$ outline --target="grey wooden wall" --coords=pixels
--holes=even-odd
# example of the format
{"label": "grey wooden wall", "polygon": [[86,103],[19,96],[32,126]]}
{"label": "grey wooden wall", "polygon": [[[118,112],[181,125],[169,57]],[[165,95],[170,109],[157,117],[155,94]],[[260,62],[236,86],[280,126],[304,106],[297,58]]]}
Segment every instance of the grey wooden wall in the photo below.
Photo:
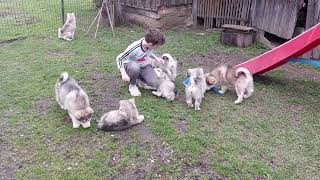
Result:
{"label": "grey wooden wall", "polygon": [[126,6],[135,8],[140,9],[155,11],[160,10],[158,9],[162,6],[172,6],[185,5],[192,4],[192,0],[121,0],[121,4]]}
{"label": "grey wooden wall", "polygon": [[286,39],[291,39],[294,31],[297,19],[297,16],[299,8],[299,0],[255,0],[254,14],[252,15],[253,27],[273,34]]}
{"label": "grey wooden wall", "polygon": [[[308,2],[307,15],[306,26],[306,30],[310,28],[319,23],[320,23],[320,0],[309,0]],[[313,50],[309,52],[304,55],[305,58],[309,58],[320,59],[320,46],[317,46],[319,47],[313,49]]]}

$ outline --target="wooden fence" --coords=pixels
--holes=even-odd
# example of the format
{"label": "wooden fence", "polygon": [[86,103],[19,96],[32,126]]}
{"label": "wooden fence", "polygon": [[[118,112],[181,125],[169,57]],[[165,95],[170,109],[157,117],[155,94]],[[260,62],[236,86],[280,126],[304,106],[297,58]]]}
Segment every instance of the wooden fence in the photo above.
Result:
{"label": "wooden fence", "polygon": [[253,0],[193,0],[193,19],[194,23],[198,25],[202,25],[206,28],[220,28],[224,24],[231,24],[240,25],[251,26],[251,22],[250,18],[252,11],[252,4]]}

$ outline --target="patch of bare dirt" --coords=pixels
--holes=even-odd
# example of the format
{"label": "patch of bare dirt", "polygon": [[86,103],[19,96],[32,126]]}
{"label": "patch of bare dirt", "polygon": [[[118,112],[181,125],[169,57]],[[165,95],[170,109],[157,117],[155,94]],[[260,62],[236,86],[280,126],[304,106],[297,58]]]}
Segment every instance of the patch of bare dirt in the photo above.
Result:
{"label": "patch of bare dirt", "polygon": [[212,50],[213,52],[202,54],[195,53],[191,54],[187,57],[180,60],[182,63],[181,70],[186,70],[187,68],[191,68],[202,67],[206,73],[207,72],[209,71],[213,68],[217,66],[222,64],[226,64],[235,65],[248,60],[251,58],[242,53],[234,53],[230,54],[222,53]]}
{"label": "patch of bare dirt", "polygon": [[296,63],[294,64],[288,63],[290,64],[286,64],[278,68],[285,70],[285,77],[291,80],[302,78],[307,80],[316,81],[320,81],[320,69],[312,68],[314,67],[304,66],[300,66]]}
{"label": "patch of bare dirt", "polygon": [[123,83],[119,77],[106,72],[106,73],[95,74],[92,78],[91,76],[92,87],[91,90],[92,90],[90,98],[90,102],[93,106],[96,114],[100,117],[105,113],[111,110],[114,110],[119,108],[119,102],[120,98],[115,96],[115,92],[116,92],[120,91],[120,87],[124,84]]}
{"label": "patch of bare dirt", "polygon": [[178,133],[183,134],[187,132],[187,125],[186,121],[177,121],[174,125],[175,128]]}
{"label": "patch of bare dirt", "polygon": [[0,41],[0,47],[3,46],[13,43],[24,40],[25,39],[27,38],[25,37],[17,37],[17,38],[5,40]]}
{"label": "patch of bare dirt", "polygon": [[215,172],[213,167],[212,167],[209,159],[208,156],[204,155],[202,156],[201,156],[197,163],[193,164],[187,164],[183,167],[182,172],[183,172],[182,174],[183,178],[185,176],[192,175],[191,179],[198,179],[202,176],[200,175],[207,175],[209,180],[217,180],[228,179],[225,177],[221,176]]}
{"label": "patch of bare dirt", "polygon": [[0,157],[0,179],[15,179],[15,172],[25,164],[28,158],[30,153],[26,151],[19,150],[14,148],[14,145],[12,144],[10,139],[15,138],[23,138],[24,136],[24,129],[26,129],[26,125],[15,123],[17,124],[11,124],[9,121],[10,117],[12,116],[14,112],[6,109],[2,109],[4,110],[0,110],[1,113],[3,118],[0,122]]}
{"label": "patch of bare dirt", "polygon": [[50,56],[57,57],[69,57],[77,55],[75,52],[71,52],[60,50],[62,51],[56,50],[51,50],[46,53]]}
{"label": "patch of bare dirt", "polygon": [[55,102],[56,101],[52,98],[45,98],[35,102],[34,104],[36,111],[37,109],[37,114],[42,117],[47,115],[48,114],[50,109]]}

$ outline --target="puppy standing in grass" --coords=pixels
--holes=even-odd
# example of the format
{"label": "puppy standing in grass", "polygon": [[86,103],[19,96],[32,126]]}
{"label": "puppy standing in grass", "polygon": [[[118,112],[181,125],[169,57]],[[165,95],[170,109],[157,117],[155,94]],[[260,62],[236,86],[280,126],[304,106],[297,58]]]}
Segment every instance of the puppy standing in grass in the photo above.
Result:
{"label": "puppy standing in grass", "polygon": [[62,28],[59,28],[58,31],[58,37],[65,40],[70,41],[74,38],[74,36],[76,28],[76,18],[74,13],[67,13],[67,18],[65,23]]}
{"label": "puppy standing in grass", "polygon": [[[190,79],[190,83],[185,87],[186,101],[189,107],[195,107],[195,110],[201,110],[200,107],[200,105],[204,96],[205,90],[206,92],[207,86],[206,81],[203,69],[201,68],[196,68],[192,69],[188,69],[188,75]],[[194,100],[194,104],[193,106],[193,102]]]}
{"label": "puppy standing in grass", "polygon": [[89,105],[89,99],[87,95],[84,91],[77,83],[74,79],[68,76],[68,73],[65,72],[61,74],[61,75],[57,81],[55,87],[56,96],[56,100],[62,109],[67,110],[70,117],[71,117],[73,124],[73,128],[78,128],[81,126],[80,125],[85,128],[91,127],[90,126],[91,117],[93,113],[92,109]]}
{"label": "puppy standing in grass", "polygon": [[139,113],[135,104],[135,100],[134,99],[131,99],[127,100],[120,100],[120,105],[119,110],[114,110],[104,114],[99,121],[98,119],[97,121],[97,125],[98,129],[101,129],[106,131],[110,131],[123,130],[133,126],[140,123],[144,120],[144,116],[139,114]]}
{"label": "puppy standing in grass", "polygon": [[250,73],[248,69],[242,67],[238,68],[237,69],[229,65],[222,65],[216,68],[206,75],[206,82],[210,85],[217,85],[221,87],[221,93],[225,93],[228,89],[229,88],[234,88],[236,91],[238,98],[238,99],[233,103],[238,104],[242,102],[244,98],[248,98],[251,97],[254,91],[254,86],[252,74]]}

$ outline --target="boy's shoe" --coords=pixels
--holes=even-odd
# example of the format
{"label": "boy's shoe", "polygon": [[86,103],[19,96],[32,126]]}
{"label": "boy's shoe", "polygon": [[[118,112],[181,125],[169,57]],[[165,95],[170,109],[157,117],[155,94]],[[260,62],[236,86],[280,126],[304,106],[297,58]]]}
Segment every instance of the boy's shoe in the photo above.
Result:
{"label": "boy's shoe", "polygon": [[133,96],[141,96],[141,93],[136,85],[133,85],[129,84],[129,91],[132,97]]}

